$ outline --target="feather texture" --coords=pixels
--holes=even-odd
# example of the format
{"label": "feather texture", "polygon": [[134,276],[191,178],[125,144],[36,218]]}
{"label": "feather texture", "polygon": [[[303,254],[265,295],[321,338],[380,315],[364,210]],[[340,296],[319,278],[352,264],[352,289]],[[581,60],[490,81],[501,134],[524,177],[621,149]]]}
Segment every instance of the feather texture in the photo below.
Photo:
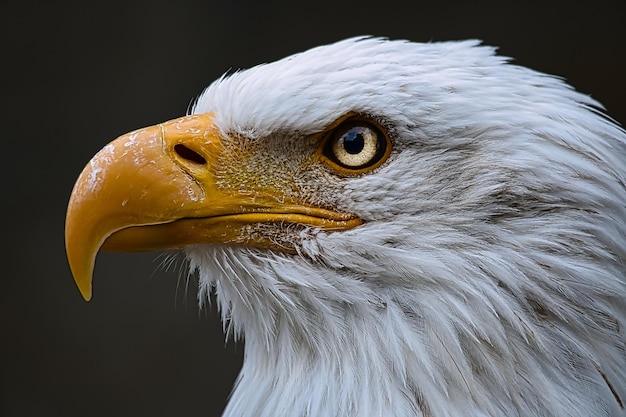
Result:
{"label": "feather texture", "polygon": [[624,329],[626,316],[626,133],[602,114],[601,104],[569,87],[563,80],[514,65],[477,41],[420,44],[372,38],[356,38],[321,47],[218,79],[198,98],[193,113],[212,112],[223,136],[261,150],[257,166],[296,159],[303,137],[322,131],[340,116],[353,112],[374,118],[388,129],[395,147],[388,161],[371,173],[355,177],[339,177],[320,168],[302,172],[295,168],[266,174],[279,188],[292,180],[307,201],[358,215],[366,223],[349,231],[333,233],[282,225],[250,231],[288,239],[297,255],[236,246],[196,245],[185,249],[192,269],[198,272],[201,304],[214,290],[228,334],[245,338],[245,361],[225,416],[423,416],[434,417],[473,416],[626,416],[626,358]]}

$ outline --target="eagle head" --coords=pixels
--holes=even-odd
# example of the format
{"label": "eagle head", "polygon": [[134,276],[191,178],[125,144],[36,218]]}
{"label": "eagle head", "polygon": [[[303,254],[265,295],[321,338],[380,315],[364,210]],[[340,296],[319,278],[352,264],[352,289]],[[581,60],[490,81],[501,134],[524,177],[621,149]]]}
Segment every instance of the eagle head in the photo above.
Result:
{"label": "eagle head", "polygon": [[200,95],[188,116],[126,134],[103,148],[86,166],[75,186],[67,212],[66,241],[69,263],[81,293],[89,300],[95,257],[99,249],[124,251],[180,248],[198,277],[200,304],[214,291],[228,333],[245,339],[245,361],[224,416],[543,416],[625,416],[626,386],[626,132],[602,114],[600,105],[557,78],[514,65],[475,40],[426,44],[356,37],[219,78]]}

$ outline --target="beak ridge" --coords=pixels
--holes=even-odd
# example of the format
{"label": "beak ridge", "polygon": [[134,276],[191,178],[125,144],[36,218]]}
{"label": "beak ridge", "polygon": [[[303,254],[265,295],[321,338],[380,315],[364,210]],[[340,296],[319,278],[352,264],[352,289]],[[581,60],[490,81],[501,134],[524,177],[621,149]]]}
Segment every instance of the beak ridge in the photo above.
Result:
{"label": "beak ridge", "polygon": [[184,139],[194,139],[201,135],[208,148],[215,148],[217,140],[207,137],[206,132],[215,132],[209,115],[196,115],[182,118],[158,125],[138,130],[122,136],[107,145],[91,159],[80,175],[73,189],[67,211],[65,232],[66,250],[71,270],[77,285],[85,300],[91,299],[91,284],[96,254],[107,238],[119,230],[133,226],[167,223],[177,219],[181,210],[192,209],[203,201],[205,193],[202,187],[185,168],[195,163],[177,155],[175,146]]}

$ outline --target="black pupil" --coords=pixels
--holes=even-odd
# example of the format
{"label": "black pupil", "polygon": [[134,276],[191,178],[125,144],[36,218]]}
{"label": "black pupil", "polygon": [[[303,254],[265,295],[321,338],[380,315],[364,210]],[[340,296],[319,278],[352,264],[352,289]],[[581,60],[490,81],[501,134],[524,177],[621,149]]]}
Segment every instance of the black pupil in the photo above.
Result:
{"label": "black pupil", "polygon": [[364,146],[364,138],[362,134],[360,129],[354,128],[347,131],[344,135],[343,144],[345,151],[351,154],[358,154],[363,150]]}

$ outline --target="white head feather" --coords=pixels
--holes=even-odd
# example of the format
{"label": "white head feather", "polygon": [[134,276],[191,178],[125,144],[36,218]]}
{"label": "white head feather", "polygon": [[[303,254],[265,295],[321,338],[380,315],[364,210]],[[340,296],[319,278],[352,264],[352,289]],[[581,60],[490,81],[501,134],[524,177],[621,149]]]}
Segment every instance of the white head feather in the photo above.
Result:
{"label": "white head feather", "polygon": [[279,136],[297,137],[321,131],[343,114],[355,112],[373,117],[389,128],[395,148],[389,160],[373,172],[358,177],[308,176],[312,198],[364,219],[365,224],[349,231],[328,233],[300,230],[294,243],[299,253],[292,255],[243,247],[198,245],[186,250],[193,269],[199,271],[201,301],[214,289],[228,330],[246,337],[244,365],[225,416],[433,416],[625,416],[626,386],[626,135],[622,129],[598,113],[599,104],[558,79],[515,65],[474,41],[421,44],[360,37],[336,43],[224,77],[212,84],[197,101],[193,113],[212,112],[223,135],[243,137],[256,142]]}

